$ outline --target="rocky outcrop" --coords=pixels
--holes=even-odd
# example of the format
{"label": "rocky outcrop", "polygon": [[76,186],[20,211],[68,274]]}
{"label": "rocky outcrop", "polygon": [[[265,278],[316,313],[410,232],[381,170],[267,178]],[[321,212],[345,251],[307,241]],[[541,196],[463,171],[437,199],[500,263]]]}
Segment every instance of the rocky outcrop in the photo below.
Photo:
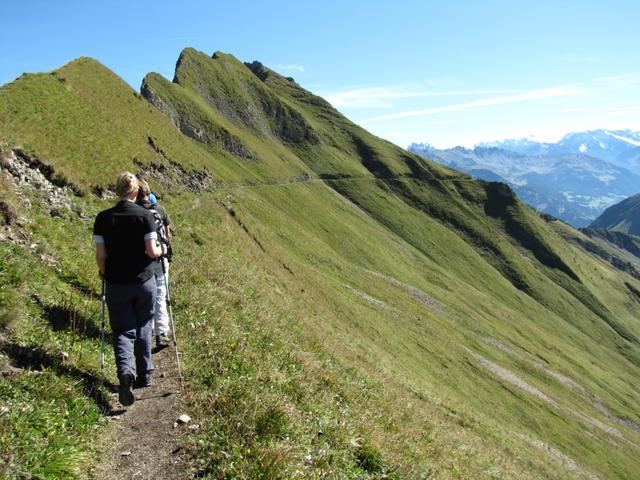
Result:
{"label": "rocky outcrop", "polygon": [[[0,168],[11,182],[17,187],[30,187],[36,190],[44,202],[50,209],[51,216],[61,216],[63,211],[74,212],[83,217],[82,210],[74,204],[70,195],[83,196],[83,191],[78,187],[67,180],[62,174],[58,173],[47,163],[35,155],[27,152],[23,148],[16,147],[3,153],[0,157]],[[17,215],[8,204],[3,210],[6,224],[12,223],[17,219]],[[22,195],[22,199],[26,205],[30,205],[29,199]]]}
{"label": "rocky outcrop", "polygon": [[[47,211],[52,218],[66,218],[79,217],[83,219],[87,218],[85,212],[72,199],[72,195],[77,194],[78,188],[63,180],[62,176],[56,174],[52,167],[34,155],[29,153],[18,147],[10,149],[3,149],[0,155],[0,175],[2,175],[2,186],[12,191],[11,200],[8,195],[0,200],[0,241],[7,241],[30,251],[48,265],[56,265],[57,261],[52,254],[45,251],[40,242],[32,237],[27,228],[33,221],[28,214],[33,210]],[[51,179],[55,180],[59,185],[54,184]]]}
{"label": "rocky outcrop", "polygon": [[[276,97],[272,95],[260,95],[260,104],[264,112],[270,120],[272,133],[284,141],[290,143],[298,144],[303,143],[316,144],[320,141],[320,137],[299,112],[284,103]],[[270,78],[277,77],[280,81],[285,81],[293,85],[295,89],[300,89],[292,77],[283,77],[256,60],[253,62],[244,64],[254,75],[264,83]]]}
{"label": "rocky outcrop", "polygon": [[[198,96],[215,111],[240,128],[248,128],[259,134],[276,137],[285,143],[302,146],[308,144],[317,144],[321,139],[302,114],[277,95],[265,85],[259,75],[255,75],[251,68],[240,62],[233,56],[217,52],[211,57],[191,49],[185,49],[181,54],[176,66],[174,82]],[[261,71],[267,74],[267,69],[263,67]]]}
{"label": "rocky outcrop", "polygon": [[149,136],[147,140],[149,146],[157,154],[161,161],[144,164],[138,161],[134,161],[139,168],[141,173],[153,180],[155,182],[163,185],[170,190],[179,185],[186,188],[190,191],[196,193],[212,190],[214,183],[214,178],[208,170],[189,170],[183,167],[182,165],[168,157],[164,151],[153,137]]}
{"label": "rocky outcrop", "polygon": [[213,122],[204,115],[193,115],[193,112],[186,112],[180,109],[178,105],[172,103],[170,99],[157,94],[148,81],[149,74],[143,82],[141,89],[141,95],[161,112],[165,114],[171,121],[182,133],[199,142],[211,145],[217,145],[232,154],[239,157],[251,160],[255,160],[258,157],[247,147],[243,143],[238,137],[234,135],[222,126]]}

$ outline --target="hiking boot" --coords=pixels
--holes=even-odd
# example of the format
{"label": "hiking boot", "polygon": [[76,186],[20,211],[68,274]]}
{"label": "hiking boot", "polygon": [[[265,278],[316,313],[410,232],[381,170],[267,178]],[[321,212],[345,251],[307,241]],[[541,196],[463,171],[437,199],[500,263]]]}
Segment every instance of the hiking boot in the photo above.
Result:
{"label": "hiking boot", "polygon": [[152,376],[151,371],[139,377],[135,380],[134,388],[144,388],[152,386]]}
{"label": "hiking boot", "polygon": [[120,403],[124,406],[129,406],[134,403],[135,399],[133,392],[132,387],[134,381],[134,377],[131,373],[126,373],[120,376],[119,395],[119,399]]}
{"label": "hiking boot", "polygon": [[165,335],[157,335],[156,338],[156,347],[158,351],[168,347],[169,345],[169,338]]}

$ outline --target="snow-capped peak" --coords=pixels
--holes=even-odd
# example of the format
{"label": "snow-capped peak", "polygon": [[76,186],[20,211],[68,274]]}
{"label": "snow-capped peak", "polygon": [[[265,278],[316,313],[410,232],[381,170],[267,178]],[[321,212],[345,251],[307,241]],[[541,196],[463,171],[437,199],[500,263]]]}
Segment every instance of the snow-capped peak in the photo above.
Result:
{"label": "snow-capped peak", "polygon": [[608,131],[605,130],[605,134],[614,138],[618,140],[623,141],[632,145],[636,146],[640,146],[640,141],[636,140],[630,138],[615,134],[615,133]]}

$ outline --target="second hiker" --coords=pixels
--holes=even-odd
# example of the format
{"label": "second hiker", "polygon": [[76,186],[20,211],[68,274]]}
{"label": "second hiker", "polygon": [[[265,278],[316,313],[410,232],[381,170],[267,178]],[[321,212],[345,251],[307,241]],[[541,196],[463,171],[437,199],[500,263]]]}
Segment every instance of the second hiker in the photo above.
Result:
{"label": "second hiker", "polygon": [[156,342],[156,346],[158,350],[168,347],[169,343],[169,317],[167,309],[167,287],[169,272],[169,259],[171,255],[171,232],[170,228],[171,220],[165,208],[157,203],[155,196],[151,192],[148,182],[139,174],[138,179],[139,184],[138,199],[139,204],[153,213],[158,233],[159,239],[167,248],[168,254],[158,259],[155,263],[155,275],[157,288],[156,295],[154,321],[154,329]]}

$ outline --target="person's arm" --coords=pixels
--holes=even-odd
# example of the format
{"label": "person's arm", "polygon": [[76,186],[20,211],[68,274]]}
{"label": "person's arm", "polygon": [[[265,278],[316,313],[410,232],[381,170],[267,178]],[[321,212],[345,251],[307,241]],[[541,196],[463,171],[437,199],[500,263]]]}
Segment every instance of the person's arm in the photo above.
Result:
{"label": "person's arm", "polygon": [[145,251],[147,256],[154,259],[166,254],[166,246],[160,244],[157,233],[155,230],[155,221],[151,212],[147,211],[146,222],[146,233],[144,237],[145,245]]}
{"label": "person's arm", "polygon": [[152,239],[145,236],[145,250],[148,257],[153,258],[157,258],[165,254],[166,254],[166,246],[160,244],[157,239],[157,238],[154,232]]}
{"label": "person's arm", "polygon": [[165,229],[167,241],[170,243],[172,242],[171,221],[170,217],[167,211],[164,207],[160,206],[161,210],[161,216]]}
{"label": "person's arm", "polygon": [[94,223],[93,233],[93,237],[96,248],[95,257],[97,265],[98,266],[100,275],[104,277],[106,270],[106,249],[105,244],[104,231],[102,219],[102,215],[100,213]]}
{"label": "person's arm", "polygon": [[98,266],[100,274],[103,276],[105,275],[106,256],[105,243],[96,243],[96,262]]}

